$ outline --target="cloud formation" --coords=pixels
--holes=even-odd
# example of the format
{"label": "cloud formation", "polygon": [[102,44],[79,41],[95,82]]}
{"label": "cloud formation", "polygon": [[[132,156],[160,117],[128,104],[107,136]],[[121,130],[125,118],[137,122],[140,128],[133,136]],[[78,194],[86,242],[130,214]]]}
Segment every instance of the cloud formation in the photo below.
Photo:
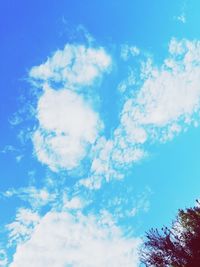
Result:
{"label": "cloud formation", "polygon": [[148,60],[143,66],[141,74],[144,80],[143,84],[134,98],[128,99],[124,105],[121,115],[121,126],[125,131],[127,139],[136,144],[141,143],[145,143],[147,140],[152,141],[165,141],[172,138],[180,132],[186,129],[188,125],[195,124],[197,125],[198,121],[200,102],[200,41],[189,41],[185,40],[179,41],[172,39],[169,46],[169,56],[160,67],[154,66],[152,62]]}
{"label": "cloud formation", "polygon": [[38,103],[37,112],[37,116],[39,123],[39,127],[35,132],[33,136],[33,141],[36,153],[38,158],[41,162],[46,164],[53,170],[65,169],[70,170],[77,167],[79,163],[86,155],[90,146],[94,143],[99,133],[103,129],[103,124],[98,115],[81,96],[71,91],[64,89],[58,91],[48,88],[40,98]]}
{"label": "cloud formation", "polygon": [[90,87],[97,79],[101,78],[103,73],[109,70],[111,65],[111,57],[107,54],[103,48],[88,48],[82,45],[66,45],[64,49],[56,51],[46,62],[38,66],[33,67],[30,71],[29,75],[32,81],[37,81],[35,85],[43,88],[43,93],[39,98],[37,108],[37,118],[39,125],[38,129],[33,133],[33,142],[36,154],[39,160],[51,169],[55,171],[62,169],[71,170],[77,167],[81,161],[86,155],[91,146],[96,140],[103,127],[103,124],[98,115],[94,110],[91,104],[84,97],[81,93],[85,91],[85,86]]}
{"label": "cloud formation", "polygon": [[53,267],[69,266],[84,267],[100,267],[105,266],[122,267],[120,266],[129,267],[138,266],[138,251],[141,241],[139,238],[128,238],[123,237],[121,231],[114,223],[110,215],[106,213],[96,219],[93,215],[86,216],[79,212],[75,215],[65,212],[50,212],[42,218],[40,223],[36,228],[30,240],[18,247],[13,260],[9,267],[23,267],[27,266],[34,267],[46,266]]}
{"label": "cloud formation", "polygon": [[[191,125],[198,126],[199,122],[200,96],[200,42],[184,40],[179,41],[172,37],[169,46],[169,55],[160,66],[154,64],[151,58],[147,58],[141,65],[139,76],[133,77],[133,72],[129,72],[131,76],[119,84],[124,87],[128,96],[125,101],[122,109],[120,113],[120,121],[118,126],[113,132],[112,139],[108,140],[102,139],[93,160],[91,170],[91,176],[80,183],[90,188],[100,188],[102,180],[108,181],[114,178],[122,178],[127,167],[130,166],[144,158],[148,153],[146,148],[148,144],[152,144],[156,142],[161,143],[171,140],[181,132],[186,130]],[[130,84],[130,79],[135,81]]]}
{"label": "cloud formation", "polygon": [[69,88],[74,87],[79,87],[92,85],[95,79],[101,77],[102,74],[108,70],[111,64],[111,59],[108,55],[103,48],[88,48],[83,45],[73,45],[67,44],[63,50],[58,50],[44,63],[31,69],[29,74],[31,78],[39,81],[51,83],[51,82],[58,83],[65,85]]}
{"label": "cloud formation", "polygon": [[[81,46],[66,46],[63,51],[58,51],[42,65],[33,68],[30,72],[31,79],[40,81],[37,85],[42,87],[43,91],[38,99],[36,117],[38,121],[38,127],[34,132],[32,138],[36,155],[40,162],[44,163],[53,171],[76,169],[84,159],[89,159],[90,166],[86,177],[82,177],[71,191],[77,190],[74,198],[64,196],[64,192],[56,199],[54,208],[59,206],[61,211],[51,211],[42,217],[31,211],[22,209],[17,213],[16,220],[7,226],[10,233],[10,243],[17,242],[17,249],[10,267],[37,266],[76,266],[84,267],[95,266],[138,266],[138,257],[137,252],[141,239],[125,237],[110,215],[84,215],[82,199],[81,190],[82,186],[92,189],[99,189],[104,181],[123,178],[127,169],[147,155],[147,145],[169,141],[181,132],[186,130],[191,125],[198,126],[199,120],[200,98],[200,41],[192,41],[171,39],[169,46],[169,54],[161,65],[157,65],[149,58],[141,64],[139,75],[134,75],[134,71],[128,71],[131,76],[123,81],[124,102],[119,115],[119,123],[109,137],[105,136],[103,129],[104,123],[93,104],[91,95],[89,100],[85,95],[86,87],[95,86],[95,81],[106,71],[110,68],[110,58],[102,48],[90,50]],[[38,191],[30,190],[30,196],[39,196],[40,202],[34,202],[33,209],[55,200],[49,197],[48,191]],[[134,216],[138,209],[134,207],[129,212],[120,210],[120,216]],[[84,72],[84,65],[88,72],[86,76]]]}
{"label": "cloud formation", "polygon": [[140,51],[138,47],[129,45],[127,44],[125,44],[121,46],[121,55],[120,55],[123,60],[126,61],[131,57],[134,57],[139,55],[140,53]]}
{"label": "cloud formation", "polygon": [[37,212],[33,212],[31,209],[21,208],[20,208],[17,213],[16,216],[15,221],[7,225],[6,227],[9,232],[9,244],[7,245],[11,246],[14,244],[19,244],[23,242],[28,239],[31,235],[33,231],[35,226],[39,223],[40,217],[38,213]]}
{"label": "cloud formation", "polygon": [[[169,54],[160,66],[154,64],[151,57],[142,62],[139,73],[134,75],[134,71],[129,69],[128,78],[119,83],[118,89],[127,96],[119,116],[119,124],[114,130],[110,139],[105,137],[103,131],[103,123],[96,112],[83,97],[81,87],[87,85],[91,85],[97,77],[101,77],[104,72],[109,70],[111,63],[111,58],[102,47],[98,49],[67,45],[63,51],[58,51],[42,65],[31,68],[30,77],[36,79],[43,80],[44,93],[38,101],[37,114],[39,125],[33,136],[34,147],[39,160],[47,165],[53,170],[65,169],[71,170],[77,167],[84,158],[90,158],[91,162],[90,170],[86,177],[81,180],[80,184],[90,188],[100,188],[102,179],[108,181],[114,178],[121,179],[124,175],[124,169],[143,159],[147,155],[146,144],[157,142],[165,142],[171,139],[192,124],[198,126],[198,119],[200,100],[199,78],[200,74],[200,46],[199,41],[177,40],[172,38],[169,45]],[[122,56],[127,64],[130,55],[141,55],[138,48],[125,45],[122,48]],[[64,87],[56,88],[51,85],[51,81],[61,82]],[[82,70],[87,71],[87,76]],[[75,87],[80,89],[73,91]]]}

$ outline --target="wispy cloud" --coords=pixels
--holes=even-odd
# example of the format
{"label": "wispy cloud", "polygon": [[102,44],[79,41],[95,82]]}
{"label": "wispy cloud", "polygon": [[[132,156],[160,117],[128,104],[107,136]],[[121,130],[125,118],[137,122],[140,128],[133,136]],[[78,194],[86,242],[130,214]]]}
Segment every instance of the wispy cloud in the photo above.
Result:
{"label": "wispy cloud", "polygon": [[186,23],[186,16],[183,12],[182,14],[176,17],[176,19],[180,22],[184,24]]}
{"label": "wispy cloud", "polygon": [[136,46],[125,44],[121,46],[121,55],[120,55],[123,60],[126,61],[131,57],[134,57],[139,55],[140,53],[140,49]]}
{"label": "wispy cloud", "polygon": [[188,2],[187,0],[184,0],[182,4],[181,11],[180,9],[180,14],[174,17],[174,19],[181,23],[185,24],[187,22],[186,13]]}
{"label": "wispy cloud", "polygon": [[39,222],[40,221],[40,217],[38,213],[37,212],[33,212],[31,209],[21,208],[19,209],[18,210],[16,216],[15,221],[14,221],[6,226],[7,229],[9,233],[8,236],[9,241],[7,245],[9,246],[18,245],[29,239],[35,227]]}
{"label": "wispy cloud", "polygon": [[37,188],[33,186],[27,186],[27,187],[16,189],[17,190],[13,189],[8,190],[2,194],[3,196],[8,198],[15,197],[16,197],[25,202],[29,203],[29,204],[33,210],[38,210],[42,207],[56,200],[57,194],[56,196],[56,192],[55,188],[53,193],[50,189],[51,188],[45,187],[47,188]]}

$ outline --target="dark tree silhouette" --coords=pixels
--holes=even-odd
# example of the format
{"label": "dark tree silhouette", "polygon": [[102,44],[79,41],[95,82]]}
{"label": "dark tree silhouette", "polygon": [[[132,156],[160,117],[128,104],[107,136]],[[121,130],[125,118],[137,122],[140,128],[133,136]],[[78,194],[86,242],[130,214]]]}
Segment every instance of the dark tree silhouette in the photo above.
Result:
{"label": "dark tree silhouette", "polygon": [[176,220],[172,224],[172,228],[165,227],[160,230],[156,229],[150,229],[146,234],[146,239],[143,246],[141,250],[141,261],[145,266],[164,267],[200,267],[200,204],[197,200],[197,204],[195,207],[184,210],[179,210]]}

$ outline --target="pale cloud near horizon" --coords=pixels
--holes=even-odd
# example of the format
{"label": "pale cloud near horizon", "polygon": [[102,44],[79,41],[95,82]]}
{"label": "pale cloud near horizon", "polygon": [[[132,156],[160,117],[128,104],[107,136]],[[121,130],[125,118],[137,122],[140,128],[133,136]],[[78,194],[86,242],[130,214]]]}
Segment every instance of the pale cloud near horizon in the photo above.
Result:
{"label": "pale cloud near horizon", "polygon": [[24,267],[28,266],[33,267],[47,266],[52,267],[70,266],[83,267],[100,267],[104,266],[123,267],[134,267],[138,266],[139,260],[138,255],[138,251],[141,241],[139,238],[124,238],[120,229],[114,223],[111,216],[107,213],[103,214],[97,218],[93,215],[85,216],[80,212],[74,215],[66,212],[49,212],[44,216],[36,227],[34,232],[28,241],[18,246],[10,267]]}

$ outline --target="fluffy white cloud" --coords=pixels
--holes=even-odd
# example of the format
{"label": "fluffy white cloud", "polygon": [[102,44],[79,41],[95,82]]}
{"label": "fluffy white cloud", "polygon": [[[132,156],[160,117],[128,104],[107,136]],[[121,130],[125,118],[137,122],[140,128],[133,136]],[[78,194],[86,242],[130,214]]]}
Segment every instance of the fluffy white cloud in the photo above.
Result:
{"label": "fluffy white cloud", "polygon": [[[92,161],[90,171],[87,177],[80,182],[86,186],[99,189],[102,179],[109,180],[113,178],[123,178],[123,169],[144,158],[147,153],[145,147],[147,142],[166,141],[183,131],[191,124],[198,125],[200,98],[200,41],[179,41],[172,39],[169,46],[169,55],[160,66],[155,66],[150,58],[142,65],[139,77],[133,71],[129,71],[129,76],[120,84],[118,89],[123,92],[132,87],[138,87],[134,94],[129,92],[121,112],[119,125],[114,131],[111,139],[99,138],[102,128],[102,123],[97,114],[79,93],[68,90],[66,86],[80,88],[85,85],[91,85],[97,77],[100,77],[103,72],[108,70],[111,63],[111,59],[102,48],[97,49],[66,45],[63,51],[58,51],[42,65],[32,68],[29,75],[33,78],[43,80],[45,91],[38,101],[37,116],[40,125],[33,136],[34,147],[39,160],[47,165],[53,170],[65,169],[70,170],[75,169],[87,155],[92,155]],[[124,45],[122,49],[122,56],[126,61],[130,55],[139,55],[139,50],[135,47],[131,47]],[[44,85],[46,83],[50,84],[51,81],[62,82],[64,89],[54,89],[49,85]]]}
{"label": "fluffy white cloud", "polygon": [[121,230],[117,227],[107,213],[104,214],[98,218],[92,216],[85,216],[80,212],[74,215],[64,212],[49,212],[41,221],[39,225],[36,228],[29,241],[18,246],[13,261],[10,265],[10,267],[22,267],[26,266],[35,267],[45,266],[54,267],[70,266],[79,267],[100,267],[105,266],[122,267],[138,266],[138,249],[141,242],[139,238],[128,238],[123,237]]}
{"label": "fluffy white cloud", "polygon": [[[120,115],[119,126],[114,130],[111,138],[107,139],[100,135],[103,126],[99,116],[86,101],[82,95],[67,88],[89,85],[107,69],[110,63],[103,50],[92,50],[92,52],[85,48],[68,46],[62,51],[57,52],[41,66],[33,68],[30,73],[33,78],[42,80],[49,85],[44,85],[44,91],[38,100],[37,115],[39,125],[33,136],[33,142],[38,159],[49,166],[53,170],[65,169],[70,170],[79,166],[82,159],[88,155],[92,158],[90,171],[87,178],[79,181],[79,185],[83,185],[92,189],[100,187],[103,179],[107,181],[113,178],[122,178],[125,168],[142,159],[146,154],[146,142],[164,141],[169,140],[192,124],[197,125],[199,119],[200,97],[200,41],[179,41],[172,39],[169,48],[169,55],[161,66],[155,66],[151,60],[142,65],[139,84],[141,85],[133,94],[129,92]],[[41,219],[37,215],[25,210],[18,212],[15,222],[7,226],[10,232],[10,242],[15,241],[19,242],[11,267],[36,266],[48,266],[52,267],[69,266],[83,267],[114,266],[138,266],[138,259],[137,250],[141,239],[124,237],[122,232],[109,216],[85,216],[80,211],[85,204],[83,200],[77,196],[71,199],[63,193],[61,204],[57,205],[63,212],[50,212]],[[148,210],[148,203],[145,198],[130,210],[124,212],[125,216],[133,216],[143,206]],[[47,191],[35,192],[28,192],[39,197],[41,203],[47,203],[50,199]],[[129,87],[134,86],[136,78],[131,71],[131,77],[123,82],[123,93]],[[50,86],[51,81],[63,83],[63,87],[55,90]],[[94,55],[100,51],[100,59]],[[88,72],[84,74],[84,65]]]}
{"label": "fluffy white cloud", "polygon": [[[146,62],[141,65],[140,76],[137,82],[137,90],[131,92],[129,90],[127,98],[120,114],[120,121],[119,125],[115,130],[111,140],[104,140],[97,150],[98,152],[94,153],[94,158],[91,169],[92,176],[80,182],[86,186],[92,188],[99,188],[101,184],[102,179],[109,180],[114,177],[123,177],[124,169],[125,168],[142,159],[147,155],[146,148],[146,143],[161,142],[165,142],[173,138],[181,132],[186,130],[191,125],[197,126],[199,123],[200,99],[200,41],[191,41],[185,40],[179,41],[172,39],[169,46],[169,55],[160,66],[155,66],[149,57]],[[128,79],[120,83],[120,91],[124,91],[133,86],[135,82],[131,83]],[[134,77],[131,71],[130,77]]]}
{"label": "fluffy white cloud", "polygon": [[88,48],[82,45],[71,45],[67,44],[63,50],[59,50],[54,53],[52,57],[48,58],[46,62],[38,66],[36,66],[31,69],[29,74],[31,78],[45,82],[52,82],[50,81],[61,83],[70,87],[83,86],[87,86],[92,84],[96,78],[100,77],[102,73],[108,70],[111,64],[111,59],[102,47],[97,49],[93,48]]}
{"label": "fluffy white cloud", "polygon": [[120,126],[114,131],[115,141],[118,140],[115,146],[115,159],[125,163],[128,162],[133,162],[144,157],[145,144],[148,142],[161,141],[165,141],[171,139],[180,132],[185,130],[191,124],[197,125],[199,117],[200,99],[200,41],[189,41],[185,40],[179,41],[172,39],[169,46],[169,56],[160,67],[154,66],[150,58],[142,67],[141,72],[141,76],[143,80],[142,85],[133,97],[129,97],[125,103],[120,118]]}
{"label": "fluffy white cloud", "polygon": [[86,101],[81,94],[83,86],[85,91],[85,86],[89,86],[93,85],[97,78],[100,78],[104,72],[108,71],[111,65],[111,57],[107,54],[103,48],[88,48],[82,45],[66,45],[64,49],[56,51],[45,63],[34,67],[30,70],[29,75],[32,81],[36,81],[36,86],[42,86],[44,91],[38,102],[37,111],[37,118],[40,125],[33,135],[33,141],[36,155],[41,162],[46,164],[54,171],[61,169],[71,170],[77,167],[95,141],[103,125],[98,116],[98,115]]}
{"label": "fluffy white cloud", "polygon": [[37,113],[37,117],[39,121],[39,129],[34,133],[33,140],[34,145],[37,156],[40,161],[48,165],[53,170],[63,168],[69,170],[77,167],[79,163],[85,156],[88,148],[93,144],[102,128],[102,124],[97,113],[88,105],[81,96],[71,91],[65,89],[57,91],[47,88],[41,97],[38,103]]}
{"label": "fluffy white cloud", "polygon": [[144,143],[147,139],[154,140],[166,140],[171,138],[192,123],[197,123],[194,118],[199,115],[200,99],[200,41],[186,41],[188,40],[179,41],[172,39],[169,48],[170,56],[166,59],[161,67],[155,67],[149,60],[143,68],[144,83],[134,98],[128,99],[125,104],[121,116],[121,126],[126,134],[126,138],[135,143]]}
{"label": "fluffy white cloud", "polygon": [[62,206],[63,210],[75,210],[82,209],[86,203],[84,199],[83,201],[80,197],[76,196],[71,199],[70,200],[65,192],[63,195]]}
{"label": "fluffy white cloud", "polygon": [[128,98],[124,105],[120,119],[120,125],[115,131],[115,137],[118,141],[116,147],[115,160],[119,159],[122,163],[129,162],[134,162],[135,160],[143,158],[146,142],[163,141],[171,139],[180,132],[185,130],[191,124],[197,125],[199,117],[200,99],[200,41],[189,41],[185,40],[179,41],[172,39],[169,46],[169,56],[160,67],[154,66],[150,59],[142,66],[141,75],[143,82],[139,90],[135,93],[133,97]]}

